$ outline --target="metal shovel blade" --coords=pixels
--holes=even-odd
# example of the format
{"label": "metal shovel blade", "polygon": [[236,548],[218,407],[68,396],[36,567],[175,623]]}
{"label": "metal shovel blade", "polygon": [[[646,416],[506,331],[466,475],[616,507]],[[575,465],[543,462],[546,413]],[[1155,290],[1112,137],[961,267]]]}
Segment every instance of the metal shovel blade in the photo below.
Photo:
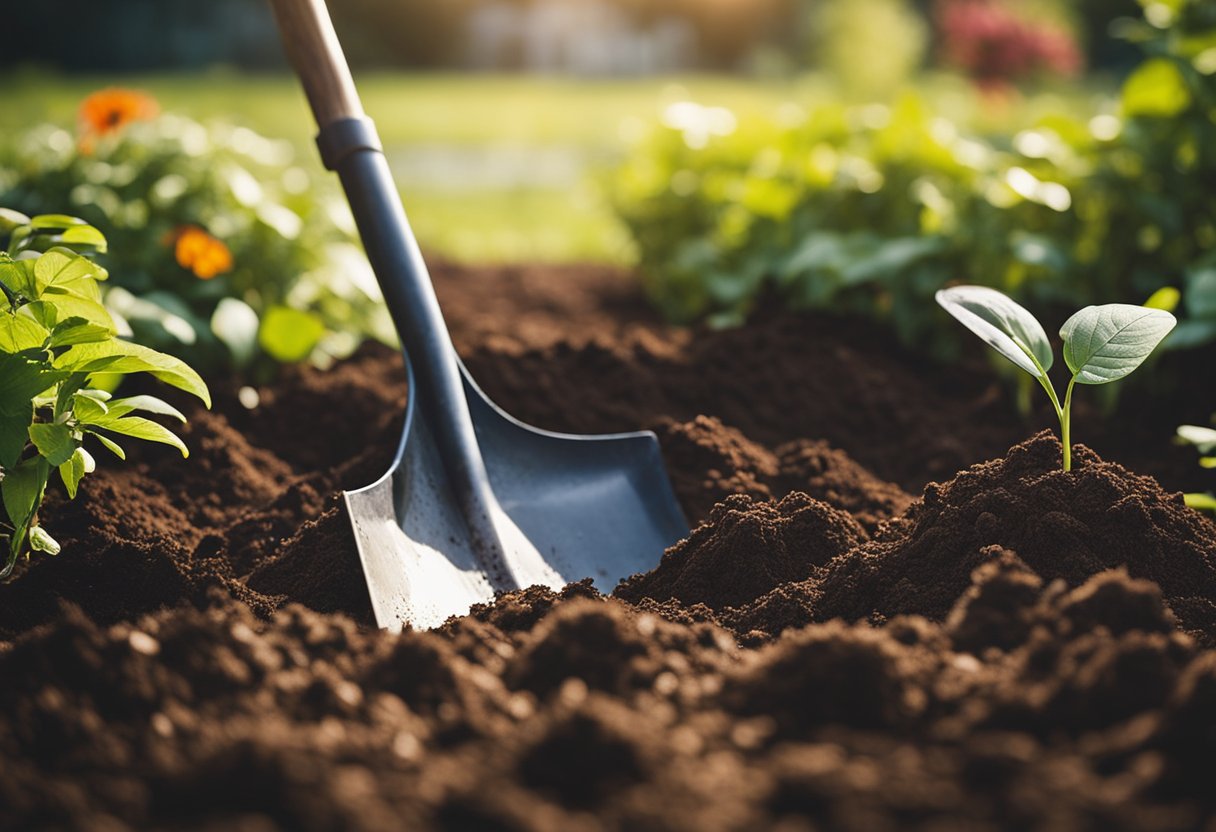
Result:
{"label": "metal shovel blade", "polygon": [[487,398],[461,364],[466,399],[492,488],[505,517],[496,518],[512,569],[490,570],[461,512],[451,498],[452,487],[422,408],[414,407],[412,366],[406,357],[411,392],[402,441],[391,470],[375,484],[344,494],[378,626],[397,631],[407,624],[420,630],[438,626],[451,616],[465,614],[473,604],[491,601],[497,592],[538,584],[555,588],[590,576],[599,590],[609,592],[621,578],[654,568],[664,550],[687,534],[688,527],[665,470],[656,437],[649,432],[579,437],[540,430],[512,418]]}

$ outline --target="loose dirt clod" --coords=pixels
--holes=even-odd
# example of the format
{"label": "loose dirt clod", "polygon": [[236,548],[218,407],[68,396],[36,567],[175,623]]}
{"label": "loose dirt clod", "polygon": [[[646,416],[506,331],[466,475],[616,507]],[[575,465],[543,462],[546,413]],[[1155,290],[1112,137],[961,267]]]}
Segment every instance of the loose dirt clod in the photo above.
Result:
{"label": "loose dirt clod", "polygon": [[[45,520],[64,544],[63,555],[36,561],[0,590],[0,831],[44,828],[306,830],[490,829],[519,830],[842,828],[1200,828],[1216,811],[1208,763],[1216,753],[1216,571],[1216,528],[1156,483],[1078,446],[1074,472],[1058,471],[1059,443],[1002,420],[986,385],[933,385],[933,374],[838,322],[791,316],[725,333],[679,334],[639,320],[618,275],[604,270],[445,271],[440,285],[457,341],[490,394],[551,428],[598,431],[648,426],[659,430],[679,493],[699,527],[655,568],[604,597],[588,583],[509,593],[430,633],[385,634],[365,626],[366,596],[335,492],[378,477],[397,437],[404,393],[397,356],[372,346],[328,373],[289,369],[250,412],[222,388],[213,415],[189,411],[199,468],[146,448],[125,468],[96,474],[71,504],[51,498]],[[550,409],[579,389],[589,394],[576,416]],[[808,357],[828,354],[845,363],[853,377]]]}

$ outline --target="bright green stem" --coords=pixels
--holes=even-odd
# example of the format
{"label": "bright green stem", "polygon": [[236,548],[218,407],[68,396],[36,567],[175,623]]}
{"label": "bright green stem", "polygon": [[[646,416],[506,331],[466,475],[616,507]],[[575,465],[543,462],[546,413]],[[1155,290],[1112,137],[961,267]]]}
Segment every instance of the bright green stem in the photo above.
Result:
{"label": "bright green stem", "polygon": [[1071,381],[1066,394],[1065,404],[1061,406],[1058,396],[1049,378],[1047,373],[1031,350],[1023,348],[1028,357],[1039,371],[1037,379],[1049,397],[1061,426],[1061,435],[1063,447],[1063,471],[1069,471],[1071,467],[1070,426],[1070,406],[1072,390],[1075,383],[1075,378]]}
{"label": "bright green stem", "polygon": [[1071,402],[1076,380],[1075,375],[1069,382],[1061,415],[1061,429],[1063,449],[1063,471],[1071,471]]}

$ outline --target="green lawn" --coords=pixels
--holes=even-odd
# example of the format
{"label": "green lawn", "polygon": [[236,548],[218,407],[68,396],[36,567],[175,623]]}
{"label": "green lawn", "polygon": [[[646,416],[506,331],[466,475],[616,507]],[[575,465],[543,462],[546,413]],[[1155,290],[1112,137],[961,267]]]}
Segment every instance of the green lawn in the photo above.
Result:
{"label": "green lawn", "polygon": [[[366,109],[377,122],[417,234],[426,250],[468,261],[599,260],[627,263],[634,257],[627,238],[606,201],[598,180],[629,147],[627,136],[655,119],[669,102],[685,99],[731,108],[739,118],[775,115],[785,103],[818,101],[833,93],[822,80],[760,81],[718,76],[689,76],[606,81],[522,76],[372,74],[357,78]],[[283,76],[241,76],[228,72],[172,76],[104,77],[61,77],[26,72],[1,75],[0,136],[44,120],[72,126],[79,101],[92,90],[111,85],[135,87],[155,95],[164,109],[202,119],[221,118],[243,123],[264,134],[293,141],[308,164],[319,169],[311,143],[314,127],[294,78]],[[1060,98],[1037,96],[1005,109],[977,107],[974,94],[960,82],[937,78],[932,83],[935,103],[951,118],[966,118],[981,129],[1003,129],[1042,110],[1067,106]],[[1074,91],[1070,98],[1089,98]]]}

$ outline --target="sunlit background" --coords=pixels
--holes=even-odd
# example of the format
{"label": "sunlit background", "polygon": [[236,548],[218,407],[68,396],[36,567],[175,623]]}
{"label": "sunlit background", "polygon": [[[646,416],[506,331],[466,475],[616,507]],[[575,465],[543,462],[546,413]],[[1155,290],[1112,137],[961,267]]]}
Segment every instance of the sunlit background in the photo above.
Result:
{"label": "sunlit background", "polygon": [[[637,262],[638,245],[612,207],[612,182],[621,164],[658,129],[680,129],[692,145],[757,121],[789,121],[823,106],[895,105],[912,93],[937,115],[979,134],[1012,133],[1051,112],[1113,114],[1120,81],[1140,57],[1125,35],[1142,17],[1136,0],[494,0],[341,0],[330,6],[368,109],[381,130],[413,223],[428,252],[468,261],[532,260]],[[293,79],[287,74],[269,10],[260,0],[105,0],[13,4],[5,12],[6,46],[0,53],[0,129],[9,138],[44,122],[75,135],[81,100],[97,88],[118,85],[148,92],[163,110],[207,122],[225,121],[295,145],[297,162],[312,174],[320,172],[309,143],[313,128]]]}

